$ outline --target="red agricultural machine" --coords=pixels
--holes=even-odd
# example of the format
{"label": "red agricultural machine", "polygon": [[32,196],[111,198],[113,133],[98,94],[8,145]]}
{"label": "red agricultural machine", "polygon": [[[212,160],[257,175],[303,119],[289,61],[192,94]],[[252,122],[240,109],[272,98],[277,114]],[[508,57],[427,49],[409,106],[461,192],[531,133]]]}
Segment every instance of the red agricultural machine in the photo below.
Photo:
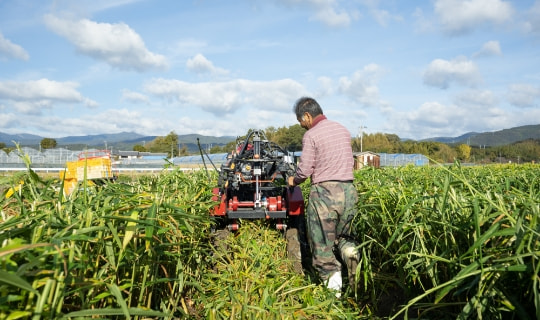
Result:
{"label": "red agricultural machine", "polygon": [[278,229],[284,231],[287,239],[289,256],[300,263],[306,245],[305,236],[304,209],[305,205],[301,189],[297,186],[292,188],[287,186],[286,178],[295,174],[296,166],[293,156],[276,144],[268,140],[263,130],[250,130],[244,140],[237,141],[237,148],[228,155],[228,161],[222,165],[219,173],[218,186],[213,189],[215,198],[219,203],[211,213],[216,219],[219,227],[233,231],[239,229],[241,219],[266,219]]}

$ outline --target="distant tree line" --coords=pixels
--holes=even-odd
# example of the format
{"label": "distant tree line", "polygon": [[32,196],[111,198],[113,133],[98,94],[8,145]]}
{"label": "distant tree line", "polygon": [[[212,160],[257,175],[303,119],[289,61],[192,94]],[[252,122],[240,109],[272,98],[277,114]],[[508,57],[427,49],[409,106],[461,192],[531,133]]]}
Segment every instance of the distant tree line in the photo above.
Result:
{"label": "distant tree line", "polygon": [[189,155],[187,146],[184,145],[180,146],[178,136],[173,130],[166,136],[158,136],[152,141],[144,145],[135,145],[133,148],[134,151],[144,152],[161,153],[167,153],[167,157],[184,156]]}
{"label": "distant tree line", "polygon": [[[352,138],[352,144],[353,152],[368,151],[379,153],[392,153],[423,154],[435,162],[444,163],[454,162],[456,160],[463,162],[486,163],[506,163],[511,162],[518,163],[538,161],[540,157],[540,140],[528,140],[502,146],[492,147],[477,147],[464,144],[448,144],[440,142],[407,140],[403,141],[396,134],[375,133],[363,135],[362,140],[358,137]],[[301,151],[302,139],[305,130],[298,124],[292,126],[279,128],[269,127],[265,129],[266,137],[289,151]],[[215,146],[210,149],[210,153],[231,152],[235,147],[235,140],[224,146]]]}
{"label": "distant tree line", "polygon": [[[364,134],[362,138],[356,137],[352,138],[352,144],[353,152],[368,151],[379,153],[393,153],[422,154],[430,158],[432,162],[446,163],[455,161],[479,163],[506,163],[511,162],[515,163],[538,162],[540,158],[540,139],[531,139],[501,146],[470,146],[466,144],[448,144],[440,142],[407,140],[403,141],[396,134],[374,133],[372,134]],[[189,152],[186,145],[180,145],[178,135],[172,130],[168,135],[157,137],[152,141],[144,145],[135,145],[132,150],[142,152],[167,153],[167,157],[176,156],[188,156]],[[289,151],[300,151],[302,147],[302,138],[305,130],[298,124],[287,127],[268,127],[264,130],[268,140],[276,143]],[[232,141],[223,146],[216,145],[209,149],[208,153],[228,153],[235,149],[237,141]],[[45,149],[55,148],[57,144],[56,140],[51,138],[41,139],[40,148]],[[5,143],[0,142],[0,149],[9,153],[13,148],[7,148]],[[238,140],[243,141],[244,137],[238,137]]]}
{"label": "distant tree line", "polygon": [[[274,142],[283,148],[289,151],[300,151],[302,147],[302,138],[305,131],[299,124],[288,127],[284,127],[276,128],[271,126],[265,129],[264,130],[267,140]],[[240,142],[245,140],[245,136],[240,136],[234,141],[232,141],[223,146],[214,146],[210,149],[209,153],[229,153],[236,148],[237,141]]]}
{"label": "distant tree line", "polygon": [[540,139],[531,139],[501,146],[486,147],[472,146],[465,144],[448,144],[440,142],[407,140],[403,142],[396,134],[373,133],[375,134],[364,134],[363,139],[353,138],[352,142],[354,152],[360,151],[360,144],[363,144],[362,151],[371,151],[377,153],[393,153],[422,154],[428,157],[432,161],[443,163],[452,162],[456,160],[463,162],[486,163],[505,163],[512,162],[516,163],[531,162],[538,162],[540,159]]}
{"label": "distant tree line", "polygon": [[[51,138],[45,138],[41,140],[40,145],[39,145],[42,150],[56,148],[57,144],[57,142],[55,139]],[[0,150],[3,150],[8,153],[12,151],[15,148],[11,147],[7,147],[5,143],[1,142],[0,143]]]}

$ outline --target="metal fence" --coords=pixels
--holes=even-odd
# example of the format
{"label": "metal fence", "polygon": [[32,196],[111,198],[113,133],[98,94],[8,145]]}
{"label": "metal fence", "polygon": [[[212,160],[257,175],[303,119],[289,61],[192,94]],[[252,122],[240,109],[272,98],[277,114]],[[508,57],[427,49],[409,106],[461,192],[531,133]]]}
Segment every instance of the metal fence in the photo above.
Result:
{"label": "metal fence", "polygon": [[[13,150],[8,155],[4,150],[0,150],[0,171],[7,171],[25,169],[25,163],[22,157],[28,157],[33,168],[40,169],[48,169],[52,171],[59,170],[65,167],[66,162],[78,160],[80,154],[84,152],[86,153],[100,150],[95,149],[89,150],[70,150],[62,148],[48,149],[43,152],[29,147],[24,147],[19,150]],[[152,168],[157,169],[162,168],[171,163],[177,166],[188,166],[192,167],[193,165],[202,166],[203,162],[200,155],[177,157],[169,159],[161,155],[150,154],[137,157],[132,157],[113,160],[113,166],[117,169],[141,168],[144,169]],[[205,162],[210,169],[212,163],[218,166],[227,161],[227,153],[222,153],[218,154],[211,154],[205,155]]]}
{"label": "metal fence", "polygon": [[72,161],[77,160],[78,156],[82,151],[74,151],[62,148],[48,149],[42,152],[32,148],[24,147],[19,150],[14,150],[7,154],[4,150],[0,150],[0,164],[23,164],[24,162],[22,156],[28,156],[32,164],[42,164],[57,165],[64,164],[68,161]]}
{"label": "metal fence", "polygon": [[[189,156],[179,157],[173,158],[172,162],[176,165],[191,164],[203,164],[203,160],[201,156],[197,155],[198,156],[192,155],[194,156]],[[208,164],[212,163],[216,165],[220,165],[226,162],[227,160],[228,153],[218,153],[216,154],[208,154],[204,155],[204,161]]]}
{"label": "metal fence", "polygon": [[[8,154],[4,151],[0,149],[0,167],[24,167],[23,156],[27,156],[34,167],[64,167],[66,162],[77,160],[79,155],[82,151],[75,151],[62,148],[48,149],[42,152],[28,147],[24,147],[20,150],[14,150]],[[193,155],[191,156],[177,157],[170,159],[151,157],[144,157],[118,160],[114,162],[118,167],[136,165],[144,167],[162,167],[168,163],[172,163],[177,166],[188,165],[202,165],[203,161],[200,155]],[[406,154],[402,153],[394,154],[380,153],[380,167],[393,166],[393,167],[411,164],[417,166],[429,165],[429,159],[425,156],[421,154]],[[210,166],[210,162],[216,165],[221,165],[227,161],[228,153],[220,153],[216,154],[209,154],[204,156],[206,164]],[[84,152],[94,151],[92,150],[86,150]]]}
{"label": "metal fence", "polygon": [[394,154],[380,153],[380,166],[382,167],[386,166],[390,166],[394,167],[407,165],[411,164],[417,166],[429,165],[429,159],[425,155],[419,154],[408,154],[400,153]]}

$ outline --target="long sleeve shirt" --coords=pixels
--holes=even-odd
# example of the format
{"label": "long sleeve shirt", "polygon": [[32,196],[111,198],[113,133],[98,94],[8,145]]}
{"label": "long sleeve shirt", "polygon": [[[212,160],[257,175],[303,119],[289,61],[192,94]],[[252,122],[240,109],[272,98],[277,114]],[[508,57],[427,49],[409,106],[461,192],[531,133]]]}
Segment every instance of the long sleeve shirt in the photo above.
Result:
{"label": "long sleeve shirt", "polygon": [[342,125],[334,121],[328,120],[324,115],[320,115],[315,118],[311,128],[305,132],[302,141],[302,153],[298,167],[294,179],[296,185],[301,183],[311,176],[311,182],[314,184],[326,181],[349,181],[353,180],[353,171],[354,161],[352,153],[350,132]]}

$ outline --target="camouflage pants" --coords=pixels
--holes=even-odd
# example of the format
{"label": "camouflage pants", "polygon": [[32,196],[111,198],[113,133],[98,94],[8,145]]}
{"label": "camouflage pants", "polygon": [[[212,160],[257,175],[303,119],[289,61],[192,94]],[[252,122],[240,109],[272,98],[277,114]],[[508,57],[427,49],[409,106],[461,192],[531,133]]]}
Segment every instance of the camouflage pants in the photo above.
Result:
{"label": "camouflage pants", "polygon": [[353,183],[329,181],[311,185],[309,201],[306,213],[306,220],[307,236],[311,249],[313,261],[313,266],[318,272],[323,281],[326,281],[331,274],[337,271],[341,271],[341,264],[336,257],[333,250],[337,240],[341,237],[349,238],[351,235],[351,222],[355,215],[356,202],[358,198],[356,190]]}

